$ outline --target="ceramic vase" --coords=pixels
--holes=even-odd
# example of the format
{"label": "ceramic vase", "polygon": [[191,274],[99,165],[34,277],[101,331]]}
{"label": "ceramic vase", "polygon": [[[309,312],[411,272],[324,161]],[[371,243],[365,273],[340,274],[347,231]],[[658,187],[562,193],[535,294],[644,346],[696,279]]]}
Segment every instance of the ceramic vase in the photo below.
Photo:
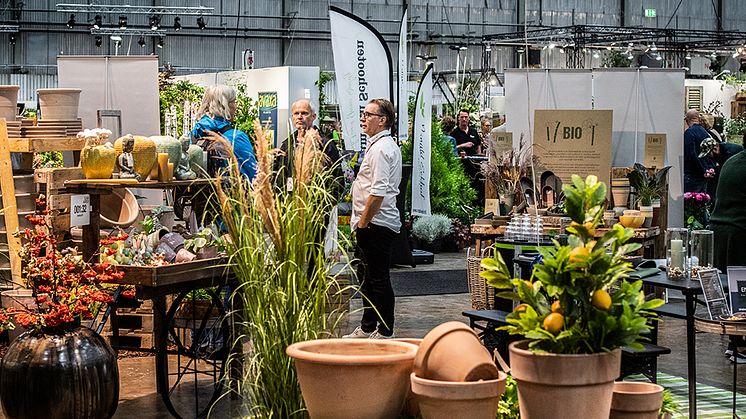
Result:
{"label": "ceramic vase", "polygon": [[418,377],[434,380],[458,382],[468,381],[487,380],[498,378],[498,370],[489,352],[482,344],[475,332],[468,326],[460,322],[453,321],[444,323],[434,328],[425,336],[415,359],[414,370]]}
{"label": "ceramic vase", "polygon": [[20,86],[16,85],[0,85],[0,119],[5,118],[6,120],[15,122],[17,113],[18,91],[19,93]]}
{"label": "ceramic vase", "polygon": [[659,414],[663,399],[663,387],[657,384],[642,382],[615,382],[614,386],[611,406],[610,419],[657,419]]}
{"label": "ceramic vase", "polygon": [[640,206],[640,212],[641,216],[645,217],[645,220],[642,225],[643,227],[647,228],[651,227],[653,219],[653,207],[651,206]]}
{"label": "ceramic vase", "polygon": [[570,418],[599,419],[608,419],[614,386],[614,380],[620,375],[621,353],[619,349],[609,352],[590,354],[575,354],[571,355],[544,353],[535,353],[528,349],[528,340],[509,344],[511,372],[517,383],[521,419]]}
{"label": "ceramic vase", "polygon": [[51,88],[49,89],[38,89],[37,92],[41,114],[41,119],[50,120],[74,120],[78,118],[78,112],[81,89],[71,88]]}
{"label": "ceramic vase", "polygon": [[389,340],[361,339],[321,339],[296,343],[285,349],[288,356],[293,358],[304,401],[311,418],[345,419],[350,418],[366,419],[398,417],[403,407],[408,388],[408,381],[417,347],[408,343]]}
{"label": "ceramic vase", "polygon": [[418,377],[413,372],[410,377],[413,392],[416,396],[422,417],[426,419],[440,419],[463,418],[467,417],[471,419],[495,419],[501,394],[505,392],[506,380],[506,374],[501,372],[498,378],[490,380],[483,380],[472,382],[454,382],[430,380]]}

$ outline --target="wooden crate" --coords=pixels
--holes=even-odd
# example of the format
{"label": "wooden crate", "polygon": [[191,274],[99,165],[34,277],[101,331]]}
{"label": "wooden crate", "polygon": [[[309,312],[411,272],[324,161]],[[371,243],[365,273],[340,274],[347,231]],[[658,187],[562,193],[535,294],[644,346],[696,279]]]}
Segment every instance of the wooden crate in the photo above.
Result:
{"label": "wooden crate", "polygon": [[39,192],[47,194],[64,188],[64,182],[69,180],[80,179],[84,178],[82,168],[78,167],[70,167],[66,168],[52,168],[36,169],[34,172],[34,180],[37,185],[44,185],[43,190],[40,186]]}
{"label": "wooden crate", "polygon": [[[120,333],[118,337],[119,341],[117,346],[121,347],[126,347],[148,349],[154,348],[154,343],[155,341],[153,332],[136,332],[132,332],[124,333]],[[111,332],[105,333],[102,335],[111,342]]]}
{"label": "wooden crate", "polygon": [[[121,335],[134,332],[152,333],[153,329],[154,319],[153,314],[127,313],[119,313],[120,309],[118,311],[117,317],[119,333]],[[111,321],[107,321],[103,330],[106,334],[111,332]]]}

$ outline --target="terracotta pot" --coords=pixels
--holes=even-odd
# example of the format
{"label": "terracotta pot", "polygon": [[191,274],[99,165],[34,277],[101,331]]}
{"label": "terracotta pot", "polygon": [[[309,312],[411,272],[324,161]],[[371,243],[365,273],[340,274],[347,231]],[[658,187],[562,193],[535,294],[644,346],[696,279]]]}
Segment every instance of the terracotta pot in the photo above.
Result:
{"label": "terracotta pot", "polygon": [[408,381],[417,347],[412,344],[390,340],[358,339],[322,339],[296,343],[286,348],[286,352],[293,360],[304,399],[310,418],[356,418],[360,419],[387,418],[396,418],[400,413],[407,393]]}
{"label": "terracotta pot", "polygon": [[139,213],[139,205],[135,196],[129,188],[113,190],[111,194],[101,195],[100,202],[100,223],[101,227],[114,227],[127,228],[135,222]]}
{"label": "terracotta pot", "polygon": [[18,111],[17,105],[20,86],[16,85],[0,85],[0,119],[5,118],[6,120],[15,122]]}
{"label": "terracotta pot", "polygon": [[[1,292],[0,295],[0,299],[3,308],[28,309],[35,310],[37,306],[31,289],[14,289]],[[16,328],[12,330],[8,330],[9,342],[12,342],[28,329],[16,324]]]}
{"label": "terracotta pot", "polygon": [[41,119],[73,120],[78,118],[78,112],[81,89],[69,88],[53,88],[51,89],[38,89],[37,93],[39,101],[41,113]]}
{"label": "terracotta pot", "polygon": [[657,419],[662,404],[663,392],[663,387],[657,384],[642,382],[614,382],[613,393],[611,408],[610,419]]}
{"label": "terracotta pot", "polygon": [[511,372],[517,382],[521,419],[565,418],[608,419],[615,379],[620,375],[621,353],[619,349],[607,353],[567,355],[561,354],[539,354],[528,350],[528,341],[525,340],[509,344]]}
{"label": "terracotta pot", "polygon": [[169,233],[169,230],[164,227],[159,230],[151,233],[147,236],[147,246],[148,246],[154,249],[158,246],[160,240],[164,235]]}
{"label": "terracotta pot", "polygon": [[[420,416],[420,410],[418,402],[416,397],[412,390],[411,380],[408,387],[407,395],[405,401],[403,412],[404,414],[415,418]],[[423,339],[417,338],[397,338],[392,340],[408,343],[415,345],[419,347]]]}
{"label": "terracotta pot", "polygon": [[501,394],[505,391],[506,381],[506,374],[501,372],[497,379],[471,382],[454,382],[430,380],[419,377],[414,373],[410,375],[412,390],[417,397],[423,419],[447,419],[465,417],[472,419],[495,419]]}
{"label": "terracotta pot", "polygon": [[184,248],[182,248],[176,253],[175,258],[175,263],[189,262],[195,259],[196,257],[197,256]]}
{"label": "terracotta pot", "polygon": [[451,321],[437,326],[426,335],[421,344],[414,365],[414,371],[418,377],[434,380],[459,382],[464,381],[489,380],[498,378],[498,370],[489,352],[481,343],[475,332],[465,324],[455,321]]}

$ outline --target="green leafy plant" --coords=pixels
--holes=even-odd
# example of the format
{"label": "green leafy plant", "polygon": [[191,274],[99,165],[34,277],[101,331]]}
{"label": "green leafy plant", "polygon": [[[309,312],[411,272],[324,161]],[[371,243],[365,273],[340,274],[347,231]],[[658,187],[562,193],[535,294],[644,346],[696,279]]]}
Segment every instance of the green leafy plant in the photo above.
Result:
{"label": "green leafy plant", "polygon": [[638,341],[643,333],[651,329],[647,319],[655,316],[650,310],[664,303],[657,298],[646,302],[641,280],[630,284],[626,279],[631,265],[625,261],[624,256],[639,249],[640,244],[628,243],[634,231],[617,224],[600,238],[594,239],[596,227],[601,223],[606,195],[606,186],[590,175],[584,180],[573,174],[572,185],[563,185],[566,213],[572,219],[567,246],[554,241],[554,247],[539,248],[544,262],[535,266],[531,281],[511,279],[506,264],[498,252],[491,258],[483,259],[482,266],[485,270],[479,274],[491,285],[500,289],[515,289],[499,293],[501,297],[516,299],[522,302],[507,318],[509,325],[502,328],[512,334],[524,335],[529,341],[529,348],[535,351],[565,354],[594,353],[610,351],[623,346],[642,348]]}
{"label": "green leafy plant", "polygon": [[434,214],[430,216],[422,216],[417,218],[413,223],[412,232],[415,237],[426,242],[433,242],[446,236],[451,232],[452,227],[450,219],[446,216],[441,214]]}
{"label": "green leafy plant", "polygon": [[742,73],[737,75],[733,74],[721,74],[719,77],[715,78],[721,82],[721,90],[724,90],[725,86],[735,89],[738,93],[742,92],[746,90],[746,73]]}
{"label": "green leafy plant", "polygon": [[48,152],[41,152],[34,154],[33,165],[34,169],[41,168],[57,168],[64,167],[63,156],[61,152],[57,151],[50,151]]}
{"label": "green leafy plant", "polygon": [[497,414],[497,419],[520,419],[520,413],[518,396],[518,392],[515,380],[513,379],[511,375],[507,375],[506,380],[506,386],[505,391],[502,395],[499,402]]}
{"label": "green leafy plant", "polygon": [[681,412],[681,407],[674,399],[669,389],[664,389],[663,394],[663,398],[662,405],[660,410],[659,417],[662,418],[668,414],[673,415]]}
{"label": "green leafy plant", "polygon": [[739,138],[746,134],[746,113],[743,113],[734,118],[725,118],[724,129],[729,139],[732,137],[737,137]]}
{"label": "green leafy plant", "polygon": [[629,58],[627,53],[623,51],[619,50],[612,49],[605,55],[602,61],[602,66],[607,68],[630,67],[632,64],[632,59]]}
{"label": "green leafy plant", "polygon": [[329,113],[327,109],[328,104],[326,95],[324,92],[324,88],[328,82],[333,79],[333,73],[324,71],[319,72],[319,78],[315,84],[319,90],[319,105],[318,116],[319,120],[323,120]]}
{"label": "green leafy plant", "polygon": [[667,166],[658,170],[654,171],[639,163],[635,163],[632,170],[627,175],[631,186],[635,188],[638,203],[643,206],[648,206],[652,205],[652,201],[663,197],[667,191],[667,175],[672,166]]}
{"label": "green leafy plant", "polygon": [[[175,106],[177,121],[183,121],[184,116],[183,107],[185,101],[188,101],[199,104],[204,94],[204,88],[185,80],[175,82],[167,75],[162,75],[160,79],[160,88],[159,92],[160,104],[160,116],[162,129],[166,128],[165,119],[166,113],[170,112],[171,106]],[[182,124],[177,122],[176,127],[179,136],[184,134]]]}

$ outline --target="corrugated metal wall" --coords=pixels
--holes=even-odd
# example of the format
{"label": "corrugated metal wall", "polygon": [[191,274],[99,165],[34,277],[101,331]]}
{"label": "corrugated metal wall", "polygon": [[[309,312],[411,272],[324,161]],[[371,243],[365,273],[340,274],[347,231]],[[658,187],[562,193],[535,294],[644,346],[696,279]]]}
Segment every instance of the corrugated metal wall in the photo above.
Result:
{"label": "corrugated metal wall", "polygon": [[[311,65],[330,71],[333,66],[327,15],[329,0],[109,0],[110,4],[191,6],[200,5],[214,7],[214,15],[205,16],[208,30],[196,30],[196,16],[181,16],[183,31],[173,31],[173,16],[163,16],[161,23],[167,32],[162,49],[156,47],[156,38],[148,38],[146,46],[141,48],[134,37],[125,38],[118,54],[158,54],[161,64],[170,63],[181,73],[240,68],[241,51],[253,49],[257,68],[284,65]],[[410,53],[410,69],[422,71],[425,65],[414,57],[418,54],[437,56],[436,70],[455,70],[456,53],[447,46],[456,42],[471,46],[460,55],[470,66],[481,67],[482,55],[479,39],[486,34],[518,31],[516,24],[520,15],[517,0],[410,0],[410,28],[415,40]],[[97,48],[89,30],[93,14],[76,13],[76,26],[72,29],[65,28],[69,13],[56,12],[56,0],[25,0],[20,22],[22,29],[14,46],[7,43],[9,34],[0,34],[0,73],[55,74],[56,55],[87,54],[112,55],[116,52],[112,41],[104,37],[102,46]],[[627,26],[715,29],[715,12],[712,1],[683,2],[676,11],[678,0],[624,0]],[[527,8],[526,21],[531,24],[562,26],[576,24],[619,25],[621,0],[525,0]],[[330,3],[365,18],[382,33],[395,56],[402,5],[401,0],[344,0]],[[723,0],[725,29],[742,30],[746,21],[746,8],[741,0]],[[494,48],[491,64],[500,72],[514,63],[513,50],[509,48]],[[542,55],[544,67],[565,67],[565,57],[557,51],[544,51]],[[148,23],[148,15],[128,15],[129,27],[145,27]],[[117,27],[118,14],[102,14],[104,27]],[[658,18],[643,17],[644,8],[656,8]],[[8,22],[12,11],[0,12],[0,20]],[[587,56],[587,65],[599,65],[601,60]]]}

